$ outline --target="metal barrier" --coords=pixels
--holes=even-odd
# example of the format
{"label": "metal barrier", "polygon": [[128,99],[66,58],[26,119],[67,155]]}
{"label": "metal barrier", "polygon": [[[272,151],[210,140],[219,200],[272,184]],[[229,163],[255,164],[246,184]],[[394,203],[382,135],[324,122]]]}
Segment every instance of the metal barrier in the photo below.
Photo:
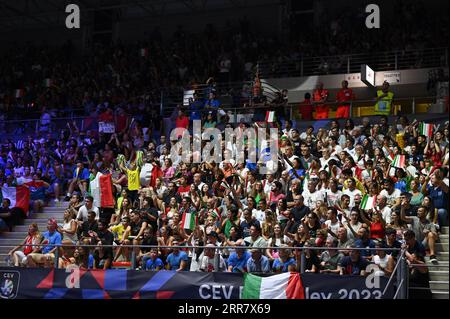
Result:
{"label": "metal barrier", "polygon": [[340,74],[359,73],[361,64],[367,64],[375,70],[380,71],[440,67],[448,66],[448,48],[427,48],[420,50],[403,50],[354,54],[346,54],[330,56],[301,57],[295,60],[291,59],[285,59],[281,61],[277,59],[264,60],[258,61],[258,66],[262,77],[267,78],[272,78],[326,74]]}
{"label": "metal barrier", "polygon": [[[271,110],[279,111],[283,110],[287,118],[295,120],[296,119],[301,119],[296,115],[302,103],[289,103],[285,106],[270,104],[253,104],[255,103],[244,106],[239,106],[223,105],[219,108],[213,110],[218,111],[220,110],[226,113],[235,124],[238,114],[257,114],[262,116],[261,121],[264,120],[265,111]],[[436,96],[419,97],[401,98],[396,98],[393,103],[392,115],[406,114],[411,115],[417,114],[417,104],[428,104],[430,105],[436,101]],[[367,116],[362,113],[361,109],[365,107],[373,107],[375,104],[375,99],[363,99],[357,100],[349,101],[351,117],[356,117]],[[342,104],[335,101],[329,101],[331,102],[320,103],[322,104],[330,106],[330,114],[333,110],[332,109],[337,107]],[[203,109],[201,110],[195,110],[196,113],[206,114],[213,109]],[[193,112],[193,110],[188,107],[187,112]],[[329,117],[327,120],[335,119],[335,117]]]}
{"label": "metal barrier", "polygon": [[[67,124],[75,121],[77,126],[80,131],[93,130],[98,131],[98,122],[96,117],[88,116],[80,117],[74,117],[52,118],[49,126],[49,130],[41,130],[41,119],[6,120],[1,122],[0,132],[6,140],[9,135],[15,139],[20,138],[21,135],[25,135],[40,131],[44,133],[49,133],[53,134],[58,132],[62,129],[67,129]],[[253,122],[256,120],[264,121],[265,117],[265,111],[272,110],[284,110],[286,117],[294,120],[300,118],[296,115],[299,108],[300,103],[291,103],[284,106],[269,104],[259,104],[253,103],[252,97],[249,103],[244,106],[240,105],[224,104],[219,108],[229,116],[230,122],[237,123],[239,114],[252,114],[258,116],[246,122]],[[392,115],[406,114],[411,115],[418,114],[417,104],[428,104],[430,105],[436,101],[436,96],[430,96],[422,97],[401,98],[396,98],[393,103]],[[375,104],[375,99],[359,100],[349,101],[351,117],[358,117],[365,116],[361,110],[364,107],[369,107]],[[339,103],[333,101],[322,103],[332,108],[338,107]],[[210,109],[195,110],[199,113],[204,114],[212,110]],[[172,108],[168,108],[165,112],[172,113],[177,105],[173,105]],[[187,111],[192,113],[192,109],[188,106]],[[334,117],[329,117],[328,120],[334,119]]]}

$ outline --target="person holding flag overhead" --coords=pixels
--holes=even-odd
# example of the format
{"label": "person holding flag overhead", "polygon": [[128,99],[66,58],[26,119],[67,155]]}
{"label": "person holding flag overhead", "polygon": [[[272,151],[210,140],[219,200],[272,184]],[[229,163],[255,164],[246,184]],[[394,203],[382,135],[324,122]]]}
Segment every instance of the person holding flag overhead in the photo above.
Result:
{"label": "person holding flag overhead", "polygon": [[181,223],[182,227],[180,228],[184,231],[189,229],[189,233],[188,235],[193,231],[198,222],[196,209],[191,205],[191,198],[188,196],[184,196],[182,202],[182,206],[180,210],[179,209],[179,213],[181,216]]}

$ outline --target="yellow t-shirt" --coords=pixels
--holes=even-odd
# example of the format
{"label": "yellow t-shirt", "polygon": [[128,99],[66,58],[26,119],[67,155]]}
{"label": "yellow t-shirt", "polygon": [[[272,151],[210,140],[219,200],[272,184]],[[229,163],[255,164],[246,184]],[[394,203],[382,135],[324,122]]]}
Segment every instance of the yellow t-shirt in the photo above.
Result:
{"label": "yellow t-shirt", "polygon": [[110,228],[112,233],[117,234],[117,238],[118,240],[122,240],[123,239],[123,235],[126,229],[125,228],[123,224],[119,224],[114,226],[113,226]]}
{"label": "yellow t-shirt", "polygon": [[137,190],[139,190],[140,186],[139,174],[139,170],[137,169],[132,171],[132,170],[127,169],[128,186],[128,190],[132,191]]}

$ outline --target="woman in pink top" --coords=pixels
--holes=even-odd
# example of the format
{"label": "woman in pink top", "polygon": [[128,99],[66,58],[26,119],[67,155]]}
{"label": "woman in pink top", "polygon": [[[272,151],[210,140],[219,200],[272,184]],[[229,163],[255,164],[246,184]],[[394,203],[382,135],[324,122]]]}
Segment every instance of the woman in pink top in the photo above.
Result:
{"label": "woman in pink top", "polygon": [[172,177],[173,177],[175,173],[175,169],[172,165],[172,160],[168,158],[166,158],[164,163],[165,163],[163,171],[162,169],[163,175],[163,177],[166,184],[167,185]]}
{"label": "woman in pink top", "polygon": [[271,190],[269,197],[269,204],[270,206],[275,205],[277,205],[278,201],[285,198],[285,193],[284,195],[281,191],[282,189],[282,185],[279,181],[275,181],[272,183]]}

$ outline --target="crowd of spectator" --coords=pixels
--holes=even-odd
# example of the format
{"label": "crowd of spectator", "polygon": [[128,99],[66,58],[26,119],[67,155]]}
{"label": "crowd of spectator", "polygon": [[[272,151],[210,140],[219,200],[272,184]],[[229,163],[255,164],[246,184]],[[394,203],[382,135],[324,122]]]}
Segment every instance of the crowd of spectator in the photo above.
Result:
{"label": "crowd of spectator", "polygon": [[[234,160],[199,164],[186,163],[170,152],[175,142],[165,137],[143,139],[142,127],[129,125],[133,120],[128,114],[122,132],[108,133],[82,132],[75,127],[57,137],[36,135],[18,146],[12,143],[2,146],[0,160],[0,179],[3,186],[27,185],[31,191],[31,211],[38,215],[47,201],[58,201],[66,195],[61,205],[68,205],[62,221],[49,220],[47,230],[41,236],[37,225],[32,225],[23,244],[38,243],[42,244],[32,249],[19,246],[11,250],[10,255],[16,266],[50,266],[54,264],[56,244],[64,245],[59,254],[59,266],[64,267],[73,264],[86,268],[109,268],[119,262],[129,262],[135,259],[137,268],[151,270],[163,269],[200,271],[269,272],[299,271],[302,266],[300,252],[294,247],[306,247],[304,269],[309,272],[352,274],[365,274],[367,264],[377,264],[381,274],[390,275],[399,252],[388,248],[406,248],[408,261],[412,263],[423,263],[427,254],[433,263],[438,263],[435,249],[441,227],[448,224],[448,171],[449,159],[448,122],[442,127],[433,127],[433,136],[422,135],[417,120],[411,123],[404,115],[391,124],[383,114],[376,123],[364,117],[360,126],[348,118],[343,126],[336,120],[316,132],[312,126],[301,132],[288,119],[279,130],[279,169],[273,174],[259,175],[261,161],[238,164]],[[95,207],[89,184],[98,174],[111,174],[114,207]],[[19,212],[12,210],[8,200],[4,198],[0,216],[6,225],[12,227]],[[395,167],[393,161],[396,155],[405,155],[405,165]],[[370,209],[365,209],[368,198],[376,201]],[[416,272],[421,279],[423,268],[419,267]],[[380,248],[389,250],[369,250],[365,248]],[[182,248],[187,245],[200,248]],[[192,125],[188,118],[186,126]],[[362,248],[351,251],[347,248]]]}
{"label": "crowd of spectator", "polygon": [[[365,276],[368,264],[376,265],[379,274],[389,276],[393,271],[401,248],[405,249],[413,280],[426,286],[427,269],[420,266],[428,255],[431,262],[438,263],[436,248],[441,227],[448,225],[449,126],[432,126],[433,134],[429,136],[420,131],[421,123],[402,115],[389,124],[391,96],[386,84],[378,91],[376,108],[382,115],[371,121],[367,117],[357,124],[349,117],[349,103],[355,97],[345,80],[336,98],[340,121],[332,120],[326,128],[299,130],[284,112],[288,91],[280,92],[272,102],[278,118],[278,171],[262,176],[259,171],[263,161],[238,163],[233,159],[220,162],[185,163],[180,154],[170,153],[175,144],[164,133],[159,107],[161,90],[178,92],[188,85],[192,88],[212,74],[221,82],[254,78],[256,63],[263,55],[277,54],[282,46],[271,40],[261,40],[242,27],[225,37],[209,26],[202,36],[188,36],[180,26],[169,46],[154,32],[150,41],[133,45],[95,46],[88,56],[78,57],[70,43],[57,50],[30,46],[19,53],[12,51],[1,61],[0,108],[17,114],[40,109],[41,129],[24,139],[4,141],[0,148],[0,187],[26,186],[30,191],[30,213],[39,215],[50,200],[65,208],[63,220],[49,219],[45,232],[33,223],[22,243],[7,254],[15,266],[32,267],[52,267],[57,263],[60,268],[76,265],[84,269],[106,269],[126,264],[144,270],[213,271],[272,273],[295,271]],[[180,109],[172,117],[176,128],[192,129],[192,120],[201,120],[203,128],[218,128],[222,133],[229,127],[240,129],[255,126],[254,122],[230,123],[226,115],[220,113],[220,102],[212,88],[203,100],[194,93],[188,113]],[[113,124],[113,132],[82,129],[77,123],[70,123],[56,135],[46,128],[50,121],[49,109],[56,114],[66,108],[80,107],[83,115],[95,113],[99,121]],[[322,119],[329,119],[328,93],[320,82],[312,95],[308,94],[299,109],[302,119]],[[114,206],[96,206],[91,183],[99,174],[110,174]],[[28,214],[4,198],[0,210],[0,231],[11,231]],[[358,34],[338,36],[346,21],[345,15],[333,25],[330,53],[347,52],[337,44],[352,42]],[[357,42],[365,51],[375,49],[369,40]],[[320,47],[300,50],[301,54],[322,52]],[[404,155],[404,165],[393,164],[397,155]],[[12,96],[12,92],[24,88],[24,95]],[[254,92],[247,97],[259,98],[262,92]],[[47,79],[52,80],[50,86],[41,84]],[[415,40],[424,42],[427,33]],[[229,146],[222,143],[222,153]],[[369,200],[373,201],[371,208],[366,208]]]}

